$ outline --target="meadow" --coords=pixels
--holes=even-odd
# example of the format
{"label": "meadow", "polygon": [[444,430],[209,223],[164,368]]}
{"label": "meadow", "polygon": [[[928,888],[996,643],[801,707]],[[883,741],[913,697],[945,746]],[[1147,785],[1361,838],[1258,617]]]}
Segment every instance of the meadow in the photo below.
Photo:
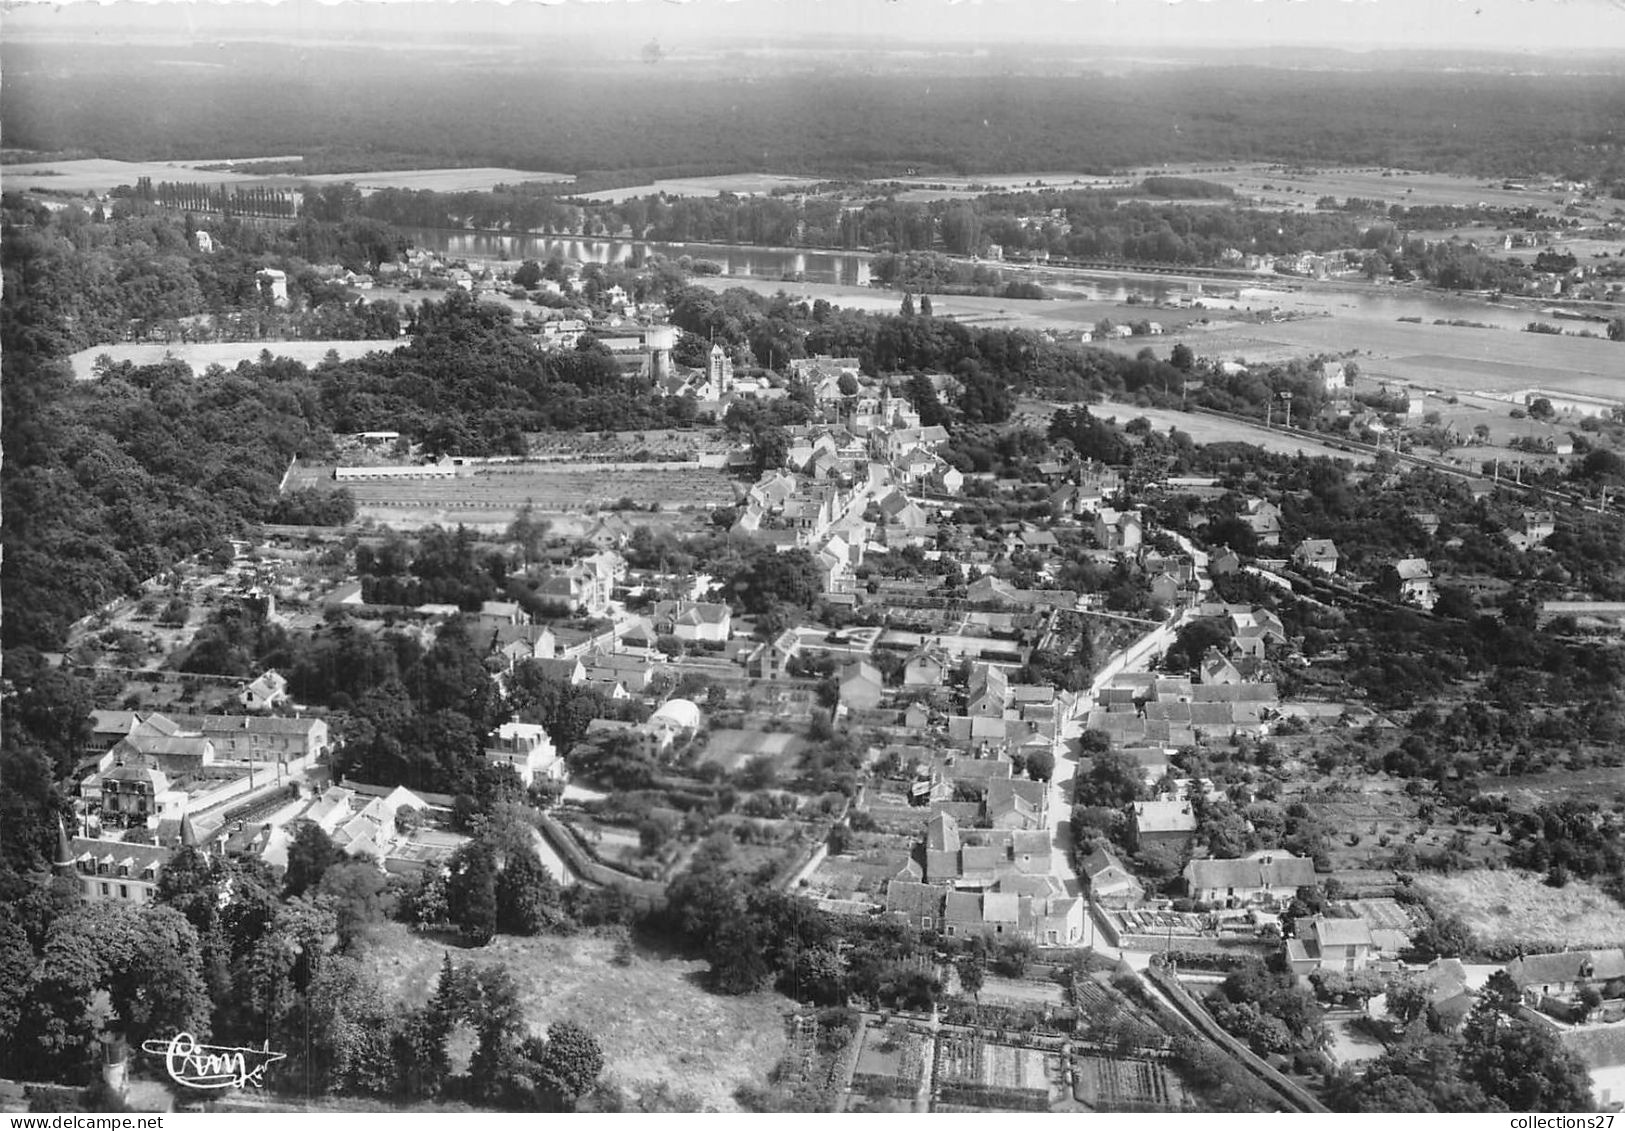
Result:
{"label": "meadow", "polygon": [[1481,869],[1446,875],[1418,873],[1414,885],[1433,900],[1440,910],[1458,915],[1472,929],[1481,947],[1523,943],[1577,947],[1594,946],[1618,946],[1625,937],[1625,907],[1589,881],[1573,879],[1562,888],[1549,887],[1539,875],[1514,869]]}
{"label": "meadow", "polygon": [[1191,176],[1232,187],[1240,197],[1270,208],[1314,207],[1320,197],[1330,195],[1342,200],[1353,197],[1410,207],[1433,205],[1471,207],[1481,203],[1500,208],[1539,208],[1552,210],[1570,194],[1553,192],[1536,179],[1514,181],[1525,186],[1521,189],[1504,189],[1505,181],[1434,172],[1423,172],[1379,166],[1362,167],[1290,168],[1266,163],[1219,168],[1208,165],[1149,168],[1142,175]]}
{"label": "meadow", "polygon": [[433,168],[311,175],[269,175],[203,167],[217,163],[197,160],[181,162],[88,159],[6,165],[4,169],[6,187],[78,194],[89,192],[103,194],[121,185],[134,185],[144,176],[159,184],[164,181],[290,188],[302,184],[356,184],[364,193],[389,188],[445,192],[488,191],[500,184],[571,180],[571,175],[497,167]]}
{"label": "meadow", "polygon": [[[660,955],[635,947],[627,965],[616,962],[616,943],[606,938],[581,936],[498,937],[484,948],[451,950],[455,964],[504,964],[517,981],[529,1027],[540,1035],[553,1021],[572,1020],[584,1025],[600,1041],[606,1061],[604,1076],[635,1092],[639,1084],[669,1083],[674,1093],[689,1093],[711,1111],[737,1111],[732,1092],[741,1085],[761,1085],[788,1047],[785,1018],[795,1004],[776,992],[760,992],[738,997],[714,995],[701,988],[706,963]],[[415,1007],[426,1003],[432,995],[447,946],[392,922],[381,926],[367,953],[384,991]]]}

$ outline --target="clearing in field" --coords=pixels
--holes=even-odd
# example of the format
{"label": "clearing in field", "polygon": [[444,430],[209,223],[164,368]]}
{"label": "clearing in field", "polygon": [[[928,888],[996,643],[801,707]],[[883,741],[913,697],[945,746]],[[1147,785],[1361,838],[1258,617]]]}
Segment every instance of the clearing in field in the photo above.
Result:
{"label": "clearing in field", "polygon": [[[527,1023],[539,1035],[554,1021],[569,1019],[583,1024],[600,1041],[606,1062],[604,1075],[633,1090],[640,1083],[668,1082],[675,1093],[689,1092],[712,1111],[738,1111],[732,1092],[742,1084],[761,1086],[789,1046],[785,1020],[795,1003],[773,991],[732,998],[710,994],[696,984],[706,964],[636,951],[629,965],[616,964],[614,942],[592,936],[519,938],[501,936],[481,949],[451,949],[454,963],[505,964],[520,987]],[[381,926],[369,953],[383,989],[416,1008],[432,995],[446,947],[392,923]]]}
{"label": "clearing in field", "polygon": [[710,732],[702,761],[717,763],[732,772],[754,757],[763,756],[771,758],[782,776],[794,768],[807,744],[806,739],[794,733],[723,729],[719,728]]}
{"label": "clearing in field", "polygon": [[1625,907],[1593,883],[1575,878],[1561,888],[1550,887],[1535,873],[1512,869],[1480,870],[1448,875],[1418,874],[1413,883],[1443,911],[1460,916],[1483,946],[1520,943],[1573,947],[1616,946],[1625,938]]}

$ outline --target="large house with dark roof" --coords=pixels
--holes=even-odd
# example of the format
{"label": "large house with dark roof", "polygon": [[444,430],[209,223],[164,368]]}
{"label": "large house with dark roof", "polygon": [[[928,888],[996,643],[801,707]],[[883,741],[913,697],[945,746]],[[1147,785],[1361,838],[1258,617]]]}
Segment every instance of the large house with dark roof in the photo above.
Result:
{"label": "large house with dark roof", "polygon": [[1290,900],[1299,888],[1312,885],[1316,881],[1313,861],[1283,850],[1275,849],[1255,852],[1243,858],[1191,860],[1183,873],[1190,899],[1229,908],[1282,904]]}
{"label": "large house with dark roof", "polygon": [[55,864],[58,875],[70,876],[76,881],[81,898],[86,902],[114,900],[136,904],[150,903],[155,900],[159,879],[174,850],[171,846],[142,844],[95,838],[69,838],[61,835]]}

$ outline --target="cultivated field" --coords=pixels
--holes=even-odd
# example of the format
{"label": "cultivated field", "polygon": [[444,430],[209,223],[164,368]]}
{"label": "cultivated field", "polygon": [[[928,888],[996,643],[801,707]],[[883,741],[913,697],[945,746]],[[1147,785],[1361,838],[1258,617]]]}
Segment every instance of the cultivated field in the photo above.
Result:
{"label": "cultivated field", "polygon": [[183,361],[198,375],[215,363],[230,369],[245,361],[255,362],[267,351],[277,358],[286,358],[311,366],[318,364],[331,352],[346,360],[379,351],[391,351],[404,345],[405,341],[363,340],[314,340],[310,341],[260,341],[175,344],[149,343],[123,343],[94,346],[69,356],[77,380],[93,379],[96,360],[105,355],[117,362],[129,361],[139,366],[153,365],[171,359]]}
{"label": "cultivated field", "polygon": [[[817,183],[807,178],[764,173],[760,174],[740,174],[661,180],[642,185],[594,191],[583,195],[583,199],[615,202],[662,193],[668,196],[707,197],[727,193],[739,195],[764,195],[778,188],[797,188]],[[536,175],[530,175],[530,179],[542,179]]]}
{"label": "cultivated field", "polygon": [[[1115,419],[1121,426],[1139,417],[1147,418],[1156,431],[1165,433],[1171,427],[1188,434],[1196,444],[1237,442],[1256,445],[1269,451],[1291,455],[1301,451],[1309,455],[1321,455],[1343,459],[1361,459],[1361,455],[1340,450],[1329,445],[1272,432],[1259,425],[1199,414],[1113,402],[1105,402],[1090,406],[1091,414],[1106,420]],[[1023,400],[1019,410],[1031,412],[1046,420],[1060,405],[1055,403]]]}
{"label": "cultivated field", "polygon": [[1446,876],[1429,873],[1417,874],[1414,885],[1435,901],[1441,910],[1459,915],[1473,931],[1481,944],[1542,943],[1575,946],[1617,946],[1625,936],[1625,907],[1592,883],[1575,879],[1562,888],[1549,887],[1537,874],[1511,869],[1469,871]]}
{"label": "cultivated field", "polygon": [[[499,937],[485,948],[453,951],[454,963],[505,964],[520,986],[527,1023],[539,1035],[554,1021],[569,1019],[583,1024],[600,1041],[606,1060],[605,1075],[625,1085],[668,1081],[674,1092],[691,1092],[713,1111],[737,1111],[731,1094],[741,1084],[761,1085],[788,1047],[784,1016],[795,1007],[790,1000],[770,991],[737,998],[710,994],[696,984],[706,964],[637,953],[628,967],[615,964],[613,942],[587,936],[522,938]],[[369,955],[384,989],[415,1008],[432,996],[446,947],[392,923],[381,927]]]}
{"label": "cultivated field", "polygon": [[1046,1111],[1057,1090],[1052,1081],[1060,1075],[1059,1058],[1037,1049],[985,1041],[981,1034],[955,1031],[942,1034],[937,1040],[935,1072],[937,1089],[944,1102],[1000,1110]]}
{"label": "cultivated field", "polygon": [[[627,512],[627,519],[635,524],[648,517],[670,522],[668,511],[731,505],[736,499],[735,482],[721,471],[692,465],[553,464],[476,465],[462,468],[453,480],[414,479],[343,483],[356,499],[359,515],[400,529],[433,523],[497,530],[507,525],[524,505],[532,505],[539,515],[570,514],[578,518],[595,509],[608,507],[627,497],[642,507],[657,503],[662,514]],[[335,488],[331,467],[301,464],[289,478],[288,488],[306,486]]]}
{"label": "cultivated field", "polygon": [[1188,1110],[1192,1105],[1176,1075],[1166,1070],[1161,1062],[1147,1059],[1084,1055],[1073,1057],[1075,1099],[1096,1111],[1167,1111]]}
{"label": "cultivated field", "polygon": [[1135,174],[1136,179],[1148,175],[1189,176],[1233,187],[1242,199],[1254,199],[1267,208],[1313,208],[1318,197],[1330,195],[1343,199],[1352,196],[1408,206],[1435,205],[1471,206],[1481,202],[1494,207],[1524,208],[1533,207],[1554,212],[1566,196],[1542,187],[1538,181],[1520,181],[1528,187],[1520,190],[1503,189],[1501,181],[1491,182],[1467,177],[1372,167],[1285,171],[1281,166],[1247,165],[1224,171],[1206,167],[1179,167],[1148,169]]}
{"label": "cultivated field", "polygon": [[[1256,362],[1279,361],[1320,353],[1359,351],[1357,360],[1364,377],[1385,377],[1449,391],[1484,392],[1536,387],[1610,397],[1622,395],[1620,371],[1625,364],[1625,346],[1608,340],[1410,323],[1342,315],[1326,318],[1308,318],[1264,325],[1222,322],[1194,326],[1160,341],[1159,352],[1183,340],[1200,356]],[[1531,311],[1528,320],[1539,320],[1539,314]]]}
{"label": "cultivated field", "polygon": [[514,185],[526,182],[566,182],[574,179],[570,174],[542,172],[496,167],[416,169],[303,176],[276,177],[271,180],[300,183],[335,184],[354,183],[364,194],[387,188],[442,192],[484,192],[502,184]]}
{"label": "cultivated field", "polygon": [[178,162],[132,162],[98,159],[88,159],[9,165],[3,168],[7,190],[37,190],[81,194],[88,192],[104,193],[120,185],[134,185],[143,176],[150,177],[156,183],[164,181],[193,182],[212,185],[232,183],[263,182],[267,179],[226,172],[206,172]]}
{"label": "cultivated field", "polygon": [[1505,863],[1507,842],[1480,826],[1440,823],[1422,818],[1422,800],[1405,794],[1400,780],[1381,775],[1344,790],[1336,779],[1297,782],[1287,788],[1280,802],[1283,806],[1298,802],[1305,804],[1323,827],[1334,831],[1328,846],[1334,872],[1346,875],[1352,873],[1389,873],[1394,853],[1404,845],[1420,856],[1441,852],[1453,844],[1478,867]]}
{"label": "cultivated field", "polygon": [[862,1048],[856,1063],[851,1082],[852,1090],[871,1097],[891,1097],[907,1101],[912,1099],[919,1088],[924,1070],[925,1037],[902,1022],[895,1021],[880,1027],[866,1025],[861,1032]]}

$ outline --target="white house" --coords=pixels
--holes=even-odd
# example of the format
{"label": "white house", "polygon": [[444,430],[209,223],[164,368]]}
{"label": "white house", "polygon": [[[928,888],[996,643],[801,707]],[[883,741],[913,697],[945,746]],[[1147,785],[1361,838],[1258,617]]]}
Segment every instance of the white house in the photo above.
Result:
{"label": "white house", "polygon": [[731,634],[731,608],[725,604],[684,601],[680,602],[662,602],[656,606],[653,619],[658,630],[669,632],[681,640],[725,642]]}
{"label": "white house", "polygon": [[1430,612],[1437,601],[1438,597],[1432,572],[1426,560],[1418,558],[1409,558],[1398,561],[1395,566],[1400,580],[1400,599]]}
{"label": "white house", "polygon": [[1374,955],[1375,947],[1369,924],[1364,918],[1330,918],[1318,914],[1309,920],[1299,920],[1298,937],[1287,941],[1287,959],[1294,973],[1304,978],[1316,970],[1352,973],[1364,969]]}
{"label": "white house", "polygon": [[568,774],[563,758],[559,755],[544,727],[540,725],[510,721],[502,725],[487,743],[483,752],[487,765],[512,767],[527,788],[539,780],[565,781]]}
{"label": "white house", "polygon": [[238,699],[246,709],[256,711],[270,710],[288,700],[287,679],[274,669],[270,669],[246,686],[239,694]]}
{"label": "white house", "polygon": [[1293,557],[1294,562],[1303,568],[1317,570],[1329,575],[1335,575],[1338,567],[1339,555],[1334,543],[1328,539],[1310,539],[1303,542],[1294,550]]}

